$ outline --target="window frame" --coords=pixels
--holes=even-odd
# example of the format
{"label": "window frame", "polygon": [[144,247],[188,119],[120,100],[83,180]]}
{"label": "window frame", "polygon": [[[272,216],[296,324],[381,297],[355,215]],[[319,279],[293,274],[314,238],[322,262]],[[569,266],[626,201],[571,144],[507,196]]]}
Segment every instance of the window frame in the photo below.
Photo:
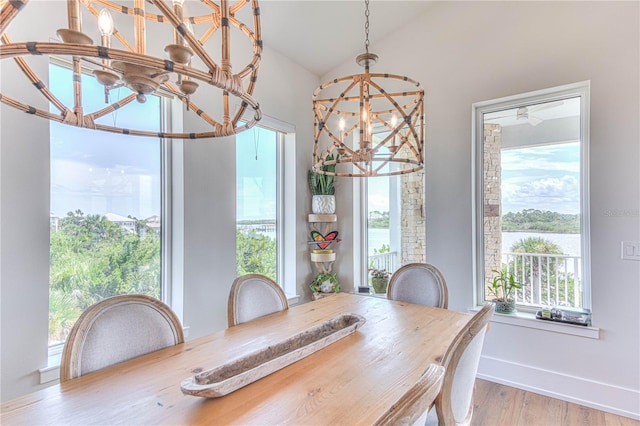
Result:
{"label": "window frame", "polygon": [[[174,291],[172,284],[172,175],[172,146],[171,139],[163,138],[158,138],[160,146],[160,210],[161,214],[160,249],[160,300],[168,305],[172,306]],[[154,95],[160,97],[159,110],[161,132],[172,132],[173,115],[177,99],[171,94],[160,88]],[[41,370],[41,375],[45,373],[52,374],[49,370],[58,367],[65,342],[47,345],[48,361],[48,368]],[[55,66],[71,69],[72,65],[70,61],[55,57],[51,57],[48,67]],[[90,69],[82,68],[83,75],[91,78]],[[58,378],[57,374],[45,381],[41,376],[41,384]]]}
{"label": "window frame", "polygon": [[[296,283],[295,240],[295,227],[287,227],[286,223],[295,223],[295,197],[296,191],[294,175],[296,170],[295,163],[295,126],[289,123],[268,115],[263,115],[260,122],[255,126],[276,132],[276,263],[277,282],[282,288],[291,303],[295,303],[298,299]],[[252,116],[246,110],[243,119],[249,120]]]}
{"label": "window frame", "polygon": [[[403,199],[402,184],[403,175],[393,175],[395,176],[378,177],[359,179],[353,179],[353,205],[354,241],[361,241],[361,244],[354,245],[354,260],[358,260],[353,264],[354,290],[359,286],[370,286],[369,279],[369,245],[369,185],[370,179],[388,179],[389,191],[389,210],[390,218],[389,231],[390,247],[397,248],[398,253],[395,264],[397,270],[406,263],[411,263],[412,261],[403,260],[402,225],[402,203]],[[423,200],[421,205],[423,224],[420,231],[426,235],[426,222],[424,216],[425,195],[423,191]],[[389,132],[381,126],[376,126],[373,131],[374,135]],[[426,172],[422,178],[422,191],[426,186]],[[425,252],[420,262],[426,262],[426,238],[425,240]],[[392,216],[392,211],[400,216]],[[395,167],[393,162],[388,167]],[[392,225],[397,225],[397,229],[392,228]],[[389,271],[393,275],[394,269]],[[391,218],[395,217],[395,223]],[[395,207],[391,205],[395,203]]]}
{"label": "window frame", "polygon": [[[484,114],[541,103],[579,97],[580,101],[580,194],[582,278],[583,286],[582,302],[584,308],[591,309],[591,273],[590,236],[589,157],[589,129],[590,81],[580,82],[476,103],[472,104],[472,247],[474,301],[477,307],[485,303],[484,248],[484,155],[483,137],[484,129]],[[531,314],[535,309],[518,305],[518,311]]]}

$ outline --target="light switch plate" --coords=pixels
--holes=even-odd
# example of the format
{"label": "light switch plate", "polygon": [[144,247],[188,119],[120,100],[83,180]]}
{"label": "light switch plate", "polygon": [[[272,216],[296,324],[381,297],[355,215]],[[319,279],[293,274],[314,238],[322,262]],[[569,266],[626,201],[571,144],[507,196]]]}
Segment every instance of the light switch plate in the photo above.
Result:
{"label": "light switch plate", "polygon": [[640,261],[640,242],[628,241],[622,241],[621,248],[621,252],[622,250],[621,256],[623,260],[633,260]]}

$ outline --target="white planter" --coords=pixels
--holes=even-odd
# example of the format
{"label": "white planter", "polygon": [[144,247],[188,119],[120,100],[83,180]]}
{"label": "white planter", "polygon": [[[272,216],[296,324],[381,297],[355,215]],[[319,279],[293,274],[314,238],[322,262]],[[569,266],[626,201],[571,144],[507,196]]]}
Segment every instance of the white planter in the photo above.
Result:
{"label": "white planter", "polygon": [[312,210],[313,214],[334,214],[336,208],[334,195],[312,195]]}

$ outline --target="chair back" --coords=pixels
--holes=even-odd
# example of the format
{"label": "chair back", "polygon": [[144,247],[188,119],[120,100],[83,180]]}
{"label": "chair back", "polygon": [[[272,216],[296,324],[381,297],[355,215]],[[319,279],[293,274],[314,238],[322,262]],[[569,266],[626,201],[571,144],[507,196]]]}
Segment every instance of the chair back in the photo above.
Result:
{"label": "chair back", "polygon": [[270,278],[260,274],[247,274],[235,279],[230,291],[228,303],[228,323],[229,327],[233,326],[276,312],[288,309],[288,302],[285,294],[280,286]]}
{"label": "chair back", "polygon": [[61,360],[60,377],[61,382],[164,348],[184,342],[182,326],[178,318],[169,306],[154,298],[144,295],[120,295],[105,299],[93,305],[83,312],[72,328],[64,346]]}
{"label": "chair back", "polygon": [[379,426],[412,425],[429,409],[441,388],[445,372],[445,368],[436,364],[430,364],[430,365],[411,388],[379,418],[374,422],[374,426]]}
{"label": "chair back", "polygon": [[470,424],[473,411],[473,396],[477,371],[482,348],[489,321],[494,313],[494,304],[488,303],[482,307],[459,333],[450,346],[444,356],[442,364],[446,370],[441,391],[435,401],[438,422],[439,426],[464,425]]}
{"label": "chair back", "polygon": [[387,287],[387,299],[396,300],[411,303],[442,308],[448,308],[448,293],[446,283],[444,278],[440,271],[434,266],[426,263],[412,263],[403,266],[394,272]]}

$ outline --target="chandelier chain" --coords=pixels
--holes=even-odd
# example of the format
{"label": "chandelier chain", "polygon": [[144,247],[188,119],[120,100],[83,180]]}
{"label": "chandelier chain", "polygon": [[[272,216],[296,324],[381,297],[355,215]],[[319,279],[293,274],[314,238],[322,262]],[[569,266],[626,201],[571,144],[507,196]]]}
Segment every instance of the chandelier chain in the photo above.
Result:
{"label": "chandelier chain", "polygon": [[369,0],[365,0],[365,50],[368,55],[369,51],[369,17],[370,13],[369,8]]}

